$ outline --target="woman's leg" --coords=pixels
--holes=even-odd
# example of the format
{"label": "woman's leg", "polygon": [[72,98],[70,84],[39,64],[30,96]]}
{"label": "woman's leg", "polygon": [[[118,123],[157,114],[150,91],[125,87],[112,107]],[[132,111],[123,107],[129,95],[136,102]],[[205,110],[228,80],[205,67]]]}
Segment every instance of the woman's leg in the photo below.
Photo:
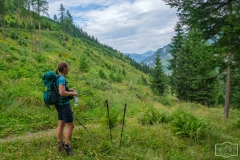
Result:
{"label": "woman's leg", "polygon": [[72,123],[65,123],[66,127],[65,134],[65,144],[68,145],[70,144],[70,142],[72,135],[74,127],[74,122],[70,122]]}
{"label": "woman's leg", "polygon": [[63,132],[65,124],[66,123],[62,120],[58,120],[58,125],[56,134],[58,141],[58,142],[62,142],[63,138],[62,140],[63,136]]}

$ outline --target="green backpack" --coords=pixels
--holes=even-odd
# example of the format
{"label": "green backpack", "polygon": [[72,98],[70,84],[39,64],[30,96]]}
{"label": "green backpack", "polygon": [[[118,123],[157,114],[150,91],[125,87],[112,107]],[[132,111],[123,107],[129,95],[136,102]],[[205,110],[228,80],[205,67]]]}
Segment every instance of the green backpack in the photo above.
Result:
{"label": "green backpack", "polygon": [[50,108],[49,105],[53,105],[57,103],[58,102],[59,102],[60,95],[56,83],[57,80],[60,76],[51,71],[46,72],[43,76],[42,79],[42,80],[44,84],[44,87],[48,88],[43,92],[43,98],[45,105],[49,108]]}

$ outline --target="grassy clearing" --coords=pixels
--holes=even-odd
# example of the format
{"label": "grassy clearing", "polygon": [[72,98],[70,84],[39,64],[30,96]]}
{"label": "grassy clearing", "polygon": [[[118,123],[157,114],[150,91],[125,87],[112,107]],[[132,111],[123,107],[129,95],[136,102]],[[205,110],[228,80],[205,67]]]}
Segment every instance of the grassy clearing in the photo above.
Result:
{"label": "grassy clearing", "polygon": [[[78,88],[79,95],[79,106],[72,108],[75,114],[99,140],[94,139],[75,121],[77,125],[73,135],[72,144],[75,154],[71,159],[155,159],[170,160],[207,159],[211,160],[224,158],[215,156],[215,144],[221,144],[225,142],[240,144],[240,128],[240,110],[230,110],[230,118],[227,122],[223,118],[223,107],[208,108],[199,104],[179,102],[173,95],[166,95],[158,98],[152,94],[148,86],[141,83],[143,75],[148,81],[148,76],[129,65],[126,59],[119,60],[120,55],[115,52],[110,53],[101,46],[70,37],[65,47],[58,41],[59,32],[51,31],[43,31],[43,53],[31,53],[30,39],[24,38],[24,43],[12,38],[16,30],[8,28],[9,34],[6,41],[0,40],[0,93],[0,137],[0,147],[1,159],[68,159],[65,154],[56,152],[56,144],[55,129],[57,125],[57,114],[53,106],[49,111],[44,105],[42,99],[43,85],[41,79],[44,72],[55,69],[59,61],[67,61],[70,65],[71,72],[68,76],[69,86],[74,86]],[[113,143],[110,142],[107,113],[104,103],[107,98],[109,102],[110,115],[112,127]],[[127,109],[123,137],[122,146],[119,147],[124,104],[127,103]],[[30,37],[28,33],[24,32],[22,37]],[[239,160],[239,156],[230,158]],[[224,152],[225,156],[232,152]]]}
{"label": "grassy clearing", "polygon": [[[200,159],[222,159],[222,157],[215,156],[215,144],[219,144],[226,142],[238,143],[239,141],[240,130],[235,128],[236,122],[234,119],[227,122],[222,119],[216,119],[215,117],[218,112],[221,112],[221,109],[213,108],[208,109],[203,106],[198,106],[198,108],[193,108],[189,109],[189,104],[185,104],[186,108],[190,116],[200,114],[196,117],[203,119],[212,126],[208,130],[208,134],[201,138],[196,139],[189,136],[175,134],[174,125],[175,121],[169,121],[164,123],[159,121],[153,124],[142,125],[139,119],[145,112],[146,109],[142,108],[137,111],[131,112],[129,111],[132,106],[128,106],[127,111],[124,128],[122,146],[119,145],[121,129],[121,123],[123,112],[121,113],[119,108],[118,119],[112,121],[116,122],[116,124],[112,129],[113,143],[111,143],[108,125],[105,123],[106,119],[106,109],[103,107],[93,109],[79,113],[74,109],[78,118],[85,124],[87,128],[97,139],[92,138],[78,123],[75,119],[77,126],[74,132],[72,140],[72,144],[74,148],[75,155],[70,159],[165,159]],[[2,159],[68,159],[64,153],[58,153],[56,150],[56,145],[55,130],[50,130],[45,132],[23,134],[20,138],[14,138],[6,140],[1,140]],[[160,105],[154,107],[164,110],[168,110],[168,108]],[[175,112],[168,112],[171,114],[180,113],[177,104],[176,107]],[[232,111],[230,115],[238,115],[240,111]],[[52,127],[53,128],[57,125],[55,120],[52,121],[55,123]],[[199,115],[204,115],[208,113],[208,118]],[[114,109],[110,108],[112,114],[114,114]],[[240,157],[231,157],[231,159],[237,159]],[[54,110],[50,110],[50,112],[54,112]]]}

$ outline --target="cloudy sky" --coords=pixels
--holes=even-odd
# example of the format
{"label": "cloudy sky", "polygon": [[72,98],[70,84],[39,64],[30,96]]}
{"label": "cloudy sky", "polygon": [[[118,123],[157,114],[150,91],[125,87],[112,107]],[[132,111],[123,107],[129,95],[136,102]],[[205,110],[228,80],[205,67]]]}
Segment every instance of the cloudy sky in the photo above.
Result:
{"label": "cloudy sky", "polygon": [[69,10],[74,20],[74,24],[80,27],[90,35],[92,35],[98,39],[102,43],[112,47],[123,53],[137,53],[141,54],[151,50],[155,51],[171,42],[171,37],[175,34],[173,28],[178,20],[175,9],[172,9],[161,0],[78,0],[48,0],[49,4],[49,10],[48,12],[51,19],[55,13],[58,17],[60,4],[63,4],[65,10]]}

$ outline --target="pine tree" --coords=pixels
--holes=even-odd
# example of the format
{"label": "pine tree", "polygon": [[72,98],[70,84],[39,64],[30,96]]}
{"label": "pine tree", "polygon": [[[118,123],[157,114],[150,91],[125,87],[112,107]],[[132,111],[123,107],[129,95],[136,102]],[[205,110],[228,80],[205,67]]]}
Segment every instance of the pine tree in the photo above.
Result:
{"label": "pine tree", "polygon": [[236,108],[240,109],[239,105],[240,103],[240,54],[238,54],[234,56],[232,60],[233,60],[233,62],[231,66],[231,92],[230,97],[231,95],[231,101],[230,101],[232,106],[235,108]]}
{"label": "pine tree", "polygon": [[71,33],[73,29],[72,30],[73,22],[73,18],[69,11],[67,9],[66,16],[66,28],[68,33],[70,34]]}
{"label": "pine tree", "polygon": [[178,81],[177,82],[177,94],[178,98],[188,101],[193,102],[198,102],[204,104],[212,105],[216,104],[218,92],[217,87],[217,78],[218,76],[215,70],[216,68],[216,64],[213,55],[214,55],[210,47],[204,40],[203,42],[201,33],[191,30],[186,38],[184,38],[182,50],[178,60],[178,65],[176,71]]}
{"label": "pine tree", "polygon": [[239,50],[240,42],[239,36],[240,30],[239,24],[240,22],[239,15],[240,9],[240,5],[239,1],[230,0],[226,1],[227,0],[203,1],[197,1],[187,0],[181,1],[163,0],[172,7],[176,7],[179,12],[178,16],[183,23],[183,24],[188,26],[189,28],[194,29],[194,28],[203,33],[202,37],[206,40],[210,39],[214,40],[212,45],[216,47],[222,48],[222,53],[225,53],[225,57],[222,59],[227,59],[226,66],[226,71],[227,75],[226,80],[226,92],[225,97],[224,116],[227,120],[228,116],[230,103],[230,91],[231,77],[230,72],[231,74],[232,57],[239,53],[236,50],[237,47]]}
{"label": "pine tree", "polygon": [[48,12],[48,2],[45,0],[36,0],[36,9],[38,16],[38,21],[39,37],[39,52],[41,52],[42,45],[41,34],[41,13],[48,15],[47,10]]}
{"label": "pine tree", "polygon": [[64,32],[65,28],[65,20],[64,22],[65,18],[65,9],[63,5],[61,3],[60,7],[59,12],[60,10],[59,16],[60,14],[60,18],[59,18],[61,26],[62,26],[62,29]]}
{"label": "pine tree", "polygon": [[166,88],[165,79],[165,74],[164,76],[163,68],[160,57],[160,53],[158,52],[155,58],[155,66],[153,67],[150,81],[151,83],[151,88],[154,94],[162,96],[164,94],[165,86]]}
{"label": "pine tree", "polygon": [[0,0],[0,7],[1,5],[0,14],[0,20],[2,24],[2,33],[3,39],[6,39],[6,30],[5,15],[7,14],[8,10],[7,5],[7,1],[5,0]]}
{"label": "pine tree", "polygon": [[32,51],[32,52],[36,51],[34,49],[35,43],[33,37],[34,32],[33,31],[33,17],[31,13],[31,6],[33,9],[34,3],[34,1],[32,0],[27,0],[27,8],[29,21],[29,25],[28,25],[30,30],[31,36]]}
{"label": "pine tree", "polygon": [[182,25],[178,22],[175,27],[174,30],[175,28],[176,35],[172,37],[169,53],[170,53],[172,57],[169,61],[169,65],[168,68],[171,72],[172,71],[170,78],[170,81],[171,91],[174,92],[176,91],[177,76],[176,74],[177,62],[179,54],[181,51],[182,46],[182,42],[184,34],[182,27]]}
{"label": "pine tree", "polygon": [[54,21],[57,22],[58,22],[58,19],[56,14],[54,14]]}
{"label": "pine tree", "polygon": [[25,16],[25,10],[26,0],[14,0],[13,3],[14,4],[16,9],[17,19],[18,26],[19,32],[18,30],[20,38],[21,38],[20,24],[20,20],[22,16]]}

